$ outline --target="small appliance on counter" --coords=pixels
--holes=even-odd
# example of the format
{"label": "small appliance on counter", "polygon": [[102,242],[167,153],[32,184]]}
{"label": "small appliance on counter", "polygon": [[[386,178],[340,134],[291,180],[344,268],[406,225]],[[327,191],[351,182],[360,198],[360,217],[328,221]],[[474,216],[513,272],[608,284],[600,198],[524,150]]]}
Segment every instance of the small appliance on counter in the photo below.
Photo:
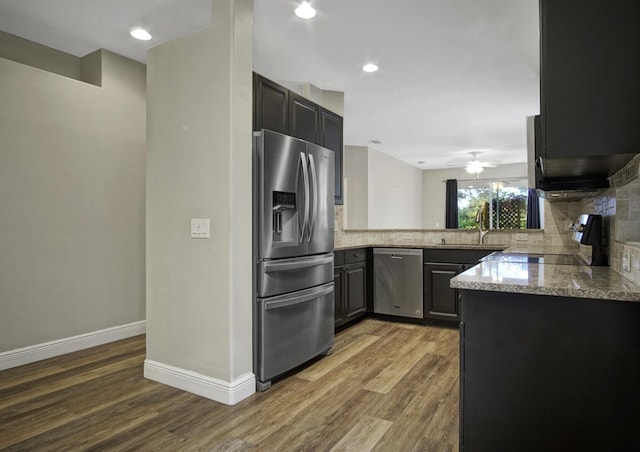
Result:
{"label": "small appliance on counter", "polygon": [[602,215],[582,214],[574,224],[572,228],[574,232],[574,240],[583,245],[591,246],[592,249],[590,259],[587,255],[587,260],[591,266],[607,266],[607,260],[603,249],[602,238]]}

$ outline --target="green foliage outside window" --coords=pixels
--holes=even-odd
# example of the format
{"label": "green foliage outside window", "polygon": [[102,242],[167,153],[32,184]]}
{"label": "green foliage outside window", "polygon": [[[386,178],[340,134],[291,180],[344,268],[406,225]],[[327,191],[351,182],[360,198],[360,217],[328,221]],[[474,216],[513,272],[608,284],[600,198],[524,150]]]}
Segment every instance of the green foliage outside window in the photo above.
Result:
{"label": "green foliage outside window", "polygon": [[475,229],[479,227],[476,218],[479,210],[483,206],[487,206],[483,216],[483,229],[526,229],[527,187],[519,183],[513,184],[494,181],[473,181],[473,184],[460,184],[464,186],[458,189],[458,215],[459,229]]}

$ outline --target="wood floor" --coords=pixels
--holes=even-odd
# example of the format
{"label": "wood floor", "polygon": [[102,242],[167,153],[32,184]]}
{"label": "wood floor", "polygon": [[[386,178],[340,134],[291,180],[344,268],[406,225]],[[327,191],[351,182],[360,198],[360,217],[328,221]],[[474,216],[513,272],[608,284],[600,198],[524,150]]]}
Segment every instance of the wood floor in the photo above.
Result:
{"label": "wood floor", "polygon": [[296,374],[275,383],[268,391],[256,394],[231,407],[144,379],[145,341],[141,336],[0,372],[0,449],[49,451],[74,450],[126,450],[287,451],[292,450],[329,451],[444,451],[457,450],[458,436],[459,351],[457,330],[386,322],[368,319],[337,335],[333,355],[323,358]]}

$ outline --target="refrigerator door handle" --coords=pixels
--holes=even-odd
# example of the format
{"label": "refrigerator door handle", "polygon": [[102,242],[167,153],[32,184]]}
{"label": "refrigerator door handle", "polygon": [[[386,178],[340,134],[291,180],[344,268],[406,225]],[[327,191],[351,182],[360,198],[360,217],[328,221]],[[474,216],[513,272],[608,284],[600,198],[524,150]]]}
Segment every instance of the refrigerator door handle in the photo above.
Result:
{"label": "refrigerator door handle", "polygon": [[309,230],[309,242],[311,240],[313,233],[315,222],[317,216],[318,204],[318,189],[317,172],[314,158],[312,154],[308,154],[312,186],[313,209],[310,215]]}
{"label": "refrigerator door handle", "polygon": [[306,260],[297,260],[293,262],[289,261],[290,262],[269,261],[264,263],[264,272],[268,273],[284,271],[297,270],[319,266],[331,263],[333,262],[333,254],[325,257]]}
{"label": "refrigerator door handle", "polygon": [[300,152],[300,163],[302,167],[303,173],[304,198],[305,208],[304,213],[304,217],[302,229],[302,234],[300,239],[300,243],[304,240],[305,232],[307,231],[309,222],[309,204],[310,200],[309,185],[309,179],[308,168],[306,162],[306,156],[304,152]]}
{"label": "refrigerator door handle", "polygon": [[264,302],[264,309],[267,310],[276,309],[299,304],[314,300],[324,295],[331,293],[334,289],[333,284],[330,284],[309,292],[304,295],[294,294],[282,297],[278,297],[278,300]]}

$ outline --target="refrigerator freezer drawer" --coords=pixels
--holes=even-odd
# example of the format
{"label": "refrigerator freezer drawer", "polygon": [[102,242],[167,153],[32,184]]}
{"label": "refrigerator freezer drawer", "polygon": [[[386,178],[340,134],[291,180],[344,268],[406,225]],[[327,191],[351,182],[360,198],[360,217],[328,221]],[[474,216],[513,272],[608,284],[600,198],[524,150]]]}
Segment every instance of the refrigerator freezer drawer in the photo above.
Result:
{"label": "refrigerator freezer drawer", "polygon": [[266,382],[330,349],[334,341],[334,301],[333,282],[321,286],[289,294],[257,300],[259,345],[257,352],[257,377],[259,382]]}
{"label": "refrigerator freezer drawer", "polygon": [[258,297],[262,298],[295,291],[327,283],[333,281],[333,253],[328,254],[288,259],[282,259],[259,262],[257,270],[257,287]]}

